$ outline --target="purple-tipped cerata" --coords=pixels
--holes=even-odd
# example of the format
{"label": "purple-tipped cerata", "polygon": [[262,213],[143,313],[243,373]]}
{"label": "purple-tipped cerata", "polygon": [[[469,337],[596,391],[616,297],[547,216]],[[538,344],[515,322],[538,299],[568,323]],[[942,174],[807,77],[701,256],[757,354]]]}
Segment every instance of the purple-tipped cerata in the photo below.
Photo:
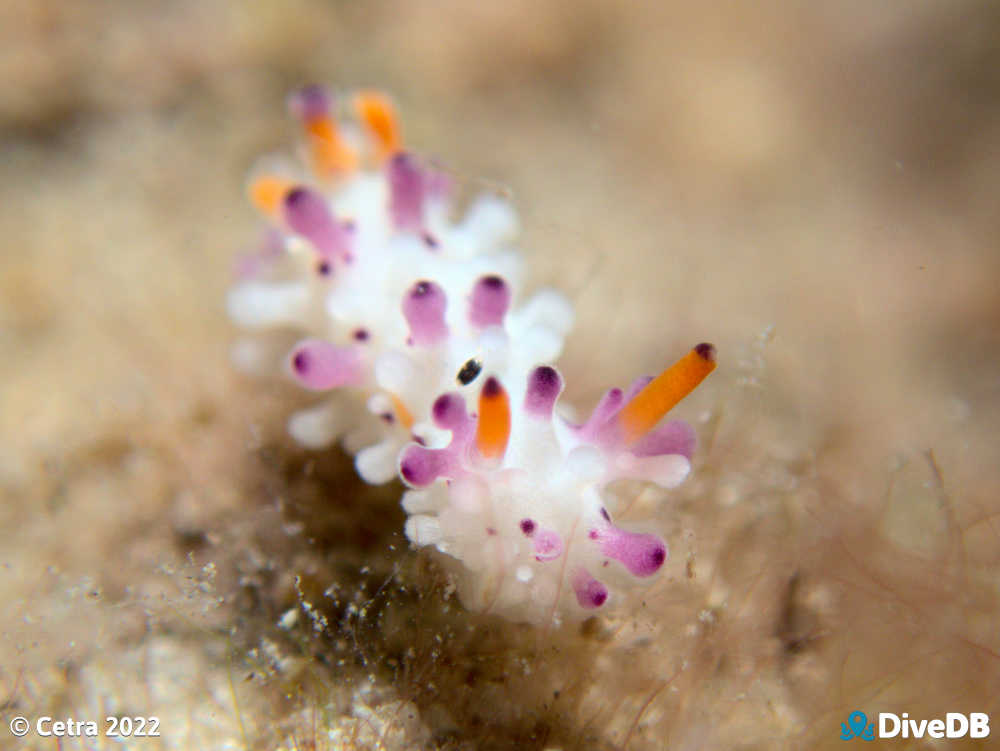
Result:
{"label": "purple-tipped cerata", "polygon": [[577,429],[581,438],[590,441],[595,440],[610,419],[622,406],[624,402],[624,395],[622,390],[618,388],[612,388],[605,393],[595,407],[586,422],[580,425]]}
{"label": "purple-tipped cerata", "polygon": [[650,383],[654,380],[654,376],[640,376],[634,379],[627,389],[624,391],[622,403],[626,404],[634,399],[636,395],[640,392]]}
{"label": "purple-tipped cerata", "polygon": [[293,351],[290,358],[290,367],[292,374],[303,387],[312,390],[326,390],[359,382],[362,377],[362,362],[358,350],[352,347],[338,347],[329,342],[311,339],[300,342]]}
{"label": "purple-tipped cerata", "polygon": [[322,87],[317,85],[309,85],[292,92],[288,99],[288,108],[293,116],[306,121],[314,120],[329,115],[331,104],[330,97]]}
{"label": "purple-tipped cerata", "polygon": [[308,188],[298,187],[288,192],[283,203],[283,213],[286,224],[294,232],[310,241],[319,254],[329,259],[347,259],[350,255],[350,234],[336,221],[325,200],[321,195]]}
{"label": "purple-tipped cerata", "polygon": [[428,449],[412,443],[403,451],[399,467],[402,478],[408,483],[416,487],[423,487],[430,484],[439,477],[448,475],[453,466],[453,455],[449,451],[437,449]]}
{"label": "purple-tipped cerata", "polygon": [[432,407],[432,416],[436,427],[452,431],[452,438],[447,450],[460,453],[472,438],[475,430],[475,418],[467,413],[464,397],[457,393],[450,393],[439,396]]}
{"label": "purple-tipped cerata", "polygon": [[539,366],[529,374],[524,403],[525,411],[534,417],[547,420],[551,417],[554,405],[563,387],[563,382],[561,377],[555,369],[549,366]]}
{"label": "purple-tipped cerata", "polygon": [[665,542],[654,535],[630,532],[610,525],[590,530],[589,537],[599,545],[602,553],[621,562],[633,575],[641,577],[651,576],[658,571],[667,558],[668,550]]}
{"label": "purple-tipped cerata", "polygon": [[448,335],[448,329],[444,319],[447,305],[446,295],[440,286],[430,281],[418,281],[405,294],[402,305],[402,310],[410,328],[411,344],[418,346],[431,346],[438,343]]}
{"label": "purple-tipped cerata", "polygon": [[682,455],[690,459],[693,455],[696,442],[696,435],[694,430],[688,423],[678,420],[668,422],[650,432],[631,447],[631,452],[637,456],[658,456],[672,454]]}
{"label": "purple-tipped cerata", "polygon": [[558,533],[553,530],[547,529],[538,529],[531,536],[533,540],[535,556],[536,560],[541,562],[554,560],[562,554],[564,547],[563,539]]}
{"label": "purple-tipped cerata", "polygon": [[652,377],[644,376],[635,379],[626,390],[616,388],[608,390],[593,411],[586,423],[579,428],[580,436],[589,441],[606,449],[622,445],[622,439],[621,430],[614,419],[618,412],[652,381]]}
{"label": "purple-tipped cerata", "polygon": [[436,399],[432,407],[432,415],[435,425],[443,429],[453,430],[463,424],[467,418],[465,402],[461,395],[449,393],[440,396]]}
{"label": "purple-tipped cerata", "polygon": [[432,200],[440,200],[448,198],[454,190],[453,179],[447,173],[432,165],[428,168],[424,169],[424,188],[426,197]]}
{"label": "purple-tipped cerata", "polygon": [[482,277],[476,282],[470,298],[469,319],[474,326],[483,327],[494,325],[502,325],[511,301],[511,289],[505,280],[498,276],[491,275]]}
{"label": "purple-tipped cerata", "polygon": [[563,539],[558,533],[551,529],[539,528],[537,522],[530,518],[524,518],[519,523],[519,528],[524,535],[533,540],[533,545],[536,561],[543,562],[554,560],[562,554],[564,547]]}
{"label": "purple-tipped cerata", "polygon": [[390,160],[387,167],[390,192],[390,213],[395,228],[400,231],[419,232],[423,229],[423,209],[425,193],[424,175],[412,156],[406,153],[399,153]]}
{"label": "purple-tipped cerata", "polygon": [[601,607],[608,599],[608,590],[602,583],[595,579],[583,568],[579,568],[572,576],[571,582],[578,604],[585,609],[595,609]]}

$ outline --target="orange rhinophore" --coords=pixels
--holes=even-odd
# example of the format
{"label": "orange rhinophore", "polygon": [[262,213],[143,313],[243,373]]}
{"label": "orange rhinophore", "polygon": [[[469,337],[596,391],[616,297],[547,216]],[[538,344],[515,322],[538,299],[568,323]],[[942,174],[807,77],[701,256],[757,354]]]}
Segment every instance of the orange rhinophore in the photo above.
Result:
{"label": "orange rhinophore", "polygon": [[272,217],[277,217],[280,204],[293,186],[293,182],[287,179],[266,174],[253,178],[248,187],[248,193],[251,203],[261,212]]}
{"label": "orange rhinophore", "polygon": [[358,118],[363,122],[376,143],[377,149],[376,158],[380,163],[402,149],[402,139],[395,107],[389,98],[379,92],[361,92],[356,95],[354,103]]}
{"label": "orange rhinophore", "polygon": [[652,429],[666,413],[693,390],[716,366],[716,352],[713,344],[703,343],[696,346],[677,362],[665,370],[637,394],[616,416],[622,431],[626,444],[636,441]]}
{"label": "orange rhinophore", "polygon": [[488,459],[499,459],[504,455],[510,434],[511,426],[511,415],[508,395],[498,380],[491,376],[484,385],[480,395],[476,441],[476,445],[481,456]]}
{"label": "orange rhinophore", "polygon": [[339,131],[335,121],[328,113],[305,118],[303,125],[305,130],[310,158],[313,169],[320,178],[328,178],[354,170],[357,165],[357,155],[344,140]]}

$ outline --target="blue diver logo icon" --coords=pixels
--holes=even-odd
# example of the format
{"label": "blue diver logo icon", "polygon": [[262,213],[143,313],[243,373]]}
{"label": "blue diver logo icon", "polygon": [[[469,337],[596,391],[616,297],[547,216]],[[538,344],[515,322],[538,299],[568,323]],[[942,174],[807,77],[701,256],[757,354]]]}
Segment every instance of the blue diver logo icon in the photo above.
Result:
{"label": "blue diver logo icon", "polygon": [[869,724],[866,715],[860,711],[854,711],[849,715],[847,723],[841,723],[841,739],[846,741],[856,737],[866,741],[874,741],[874,723]]}

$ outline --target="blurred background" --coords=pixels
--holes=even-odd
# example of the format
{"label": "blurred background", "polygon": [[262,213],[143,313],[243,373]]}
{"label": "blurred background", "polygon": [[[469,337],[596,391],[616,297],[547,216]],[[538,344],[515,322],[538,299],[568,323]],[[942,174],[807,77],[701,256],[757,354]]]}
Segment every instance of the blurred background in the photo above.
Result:
{"label": "blurred background", "polygon": [[[162,715],[162,748],[402,747],[407,748],[813,748],[839,744],[839,725],[854,708],[932,718],[950,711],[995,711],[1000,668],[997,597],[1000,388],[1000,5],[990,0],[659,2],[587,0],[288,2],[6,0],[0,7],[0,590],[0,698],[6,714],[67,713],[80,719],[115,712]],[[332,495],[392,507],[394,495],[360,488],[342,457],[308,457],[282,439],[282,419],[297,396],[283,385],[250,383],[231,373],[223,301],[236,253],[253,240],[258,221],[242,196],[244,175],[258,155],[290,147],[284,95],[305,82],[386,89],[397,98],[409,146],[446,164],[466,191],[501,191],[518,205],[533,283],[559,286],[578,303],[579,319],[562,362],[571,402],[588,408],[604,388],[659,369],[699,340],[717,344],[721,368],[680,412],[700,425],[703,471],[657,518],[672,542],[673,566],[638,619],[589,626],[586,634],[545,635],[564,657],[554,657],[524,630],[475,620],[494,652],[456,636],[418,673],[399,674],[410,648],[424,656],[439,624],[409,632],[414,644],[392,642],[386,611],[408,624],[405,596],[345,641],[344,630],[277,628],[278,617],[304,599],[303,576],[368,588],[362,565],[391,572],[413,564],[392,510],[386,530],[347,503],[334,519],[318,508]],[[535,666],[530,680],[500,653]]]}

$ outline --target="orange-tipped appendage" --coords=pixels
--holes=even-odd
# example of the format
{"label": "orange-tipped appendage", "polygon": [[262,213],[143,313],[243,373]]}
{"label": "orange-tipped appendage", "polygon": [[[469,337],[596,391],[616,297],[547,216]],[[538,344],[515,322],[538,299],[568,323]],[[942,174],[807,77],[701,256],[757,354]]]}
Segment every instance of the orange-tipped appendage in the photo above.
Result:
{"label": "orange-tipped appendage", "polygon": [[304,123],[310,158],[314,172],[321,178],[329,178],[355,169],[357,165],[357,155],[343,139],[333,118],[326,114],[308,119]]}
{"label": "orange-tipped appendage", "polygon": [[480,455],[488,459],[499,459],[504,455],[510,435],[511,425],[511,416],[509,398],[507,393],[495,377],[490,377],[484,385],[479,397],[478,420],[476,438],[476,445]]}
{"label": "orange-tipped appendage", "polygon": [[267,215],[273,217],[277,216],[281,203],[294,184],[291,180],[271,175],[262,175],[253,179],[248,186],[248,193],[250,201],[258,210]]}
{"label": "orange-tipped appendage", "polygon": [[389,394],[398,422],[407,430],[412,429],[414,422],[412,414],[400,397],[394,394]]}
{"label": "orange-tipped appendage", "polygon": [[383,161],[401,150],[402,146],[401,131],[394,105],[389,98],[379,92],[361,92],[356,95],[354,102],[358,118],[363,122],[375,143],[377,161]]}
{"label": "orange-tipped appendage", "polygon": [[667,412],[699,385],[702,381],[716,366],[716,351],[712,344],[703,343],[696,346],[682,358],[664,371],[644,388],[618,413],[617,417],[625,442],[629,444],[639,439],[651,430]]}

